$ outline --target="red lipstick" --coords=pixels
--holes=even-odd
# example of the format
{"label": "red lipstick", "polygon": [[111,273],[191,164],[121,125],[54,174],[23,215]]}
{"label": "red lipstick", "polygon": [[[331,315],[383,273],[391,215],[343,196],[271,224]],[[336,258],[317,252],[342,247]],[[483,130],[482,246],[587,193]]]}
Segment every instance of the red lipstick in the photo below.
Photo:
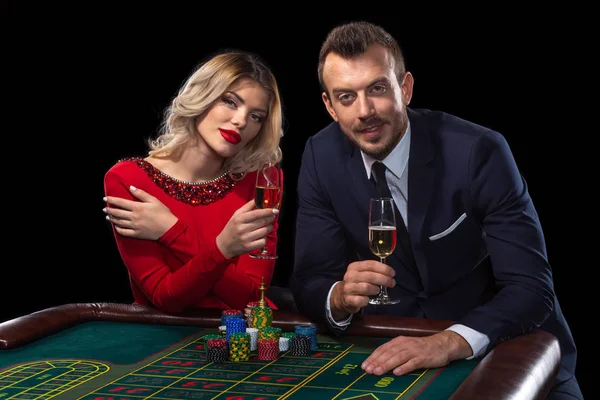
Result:
{"label": "red lipstick", "polygon": [[223,138],[227,141],[233,144],[237,144],[241,142],[241,138],[240,134],[235,131],[218,128]]}

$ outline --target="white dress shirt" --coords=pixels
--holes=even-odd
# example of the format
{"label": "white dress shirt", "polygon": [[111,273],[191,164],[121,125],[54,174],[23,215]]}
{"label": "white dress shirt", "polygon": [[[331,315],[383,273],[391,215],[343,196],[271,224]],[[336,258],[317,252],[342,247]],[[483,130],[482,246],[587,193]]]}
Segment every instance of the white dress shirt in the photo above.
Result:
{"label": "white dress shirt", "polygon": [[[408,187],[408,162],[410,150],[411,130],[409,122],[406,132],[398,144],[386,158],[382,161],[386,167],[386,177],[391,194],[403,219],[406,226],[408,226],[407,211]],[[485,335],[466,326],[457,323],[446,329],[455,332],[462,336],[469,344],[472,348],[473,354],[468,360],[483,354],[489,343],[489,338]],[[330,297],[333,289],[338,282],[331,287],[327,297],[326,310],[327,318],[333,325],[343,329],[350,325],[352,318],[352,314],[344,321],[335,321],[332,316],[330,306]],[[370,179],[372,166],[377,160],[361,151],[362,156],[368,178]]]}

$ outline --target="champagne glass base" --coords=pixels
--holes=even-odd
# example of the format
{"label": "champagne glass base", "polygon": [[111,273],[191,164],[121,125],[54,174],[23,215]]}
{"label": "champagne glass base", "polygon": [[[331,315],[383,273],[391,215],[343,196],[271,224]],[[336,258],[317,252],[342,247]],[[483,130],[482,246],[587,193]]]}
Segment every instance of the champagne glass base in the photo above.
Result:
{"label": "champagne glass base", "polygon": [[258,259],[276,259],[279,257],[276,255],[265,254],[259,253],[255,253],[257,254],[249,254],[250,259],[251,258]]}
{"label": "champagne glass base", "polygon": [[396,299],[393,299],[387,296],[376,296],[378,297],[370,298],[369,300],[369,304],[376,305],[391,305],[400,303],[400,300]]}

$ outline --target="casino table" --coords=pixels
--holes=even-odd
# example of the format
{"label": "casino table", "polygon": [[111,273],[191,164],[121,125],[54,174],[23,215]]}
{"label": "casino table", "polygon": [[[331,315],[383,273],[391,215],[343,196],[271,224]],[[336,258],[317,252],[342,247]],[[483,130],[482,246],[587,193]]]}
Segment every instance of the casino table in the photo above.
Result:
{"label": "casino table", "polygon": [[[448,327],[453,322],[400,317],[356,315],[346,335],[339,337],[329,334],[325,326],[316,323],[318,347],[307,356],[294,356],[283,350],[275,360],[258,360],[255,355],[246,361],[209,362],[206,357],[204,335],[217,333],[221,320],[221,310],[206,309],[191,313],[167,314],[145,306],[111,303],[76,303],[53,307],[0,323],[0,399],[93,399],[97,400],[174,399],[262,399],[426,399],[543,399],[559,369],[560,351],[556,337],[540,330],[502,342],[481,360],[459,360],[442,368],[422,369],[403,376],[365,374],[359,366],[374,348],[397,335],[420,336],[431,335]],[[273,311],[272,327],[280,327],[283,332],[293,332],[296,326],[312,322],[300,315],[282,311]]]}

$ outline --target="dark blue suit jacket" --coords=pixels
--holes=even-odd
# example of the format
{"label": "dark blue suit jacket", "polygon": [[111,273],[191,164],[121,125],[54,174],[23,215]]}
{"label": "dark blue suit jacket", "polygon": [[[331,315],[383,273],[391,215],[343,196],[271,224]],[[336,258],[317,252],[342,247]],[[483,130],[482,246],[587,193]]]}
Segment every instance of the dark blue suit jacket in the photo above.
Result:
{"label": "dark blue suit jacket", "polygon": [[[498,133],[448,114],[426,110],[409,110],[411,140],[408,177],[408,225],[416,266],[407,261],[398,249],[386,260],[396,271],[396,287],[388,291],[390,296],[401,298],[401,304],[390,306],[368,306],[361,312],[453,320],[485,334],[491,339],[488,351],[500,342],[539,327],[555,335],[560,341],[563,365],[557,380],[569,379],[575,372],[576,351],[572,336],[554,292],[551,268],[548,262],[542,229],[525,181],[521,176],[505,138]],[[377,197],[375,189],[367,177],[360,151],[345,136],[337,123],[332,123],[307,141],[298,182],[298,208],[294,268],[291,284],[296,304],[300,312],[317,321],[325,321],[326,297],[332,285],[342,279],[349,263],[356,260],[375,259],[368,247],[368,198]],[[434,241],[429,237],[446,232]]]}

